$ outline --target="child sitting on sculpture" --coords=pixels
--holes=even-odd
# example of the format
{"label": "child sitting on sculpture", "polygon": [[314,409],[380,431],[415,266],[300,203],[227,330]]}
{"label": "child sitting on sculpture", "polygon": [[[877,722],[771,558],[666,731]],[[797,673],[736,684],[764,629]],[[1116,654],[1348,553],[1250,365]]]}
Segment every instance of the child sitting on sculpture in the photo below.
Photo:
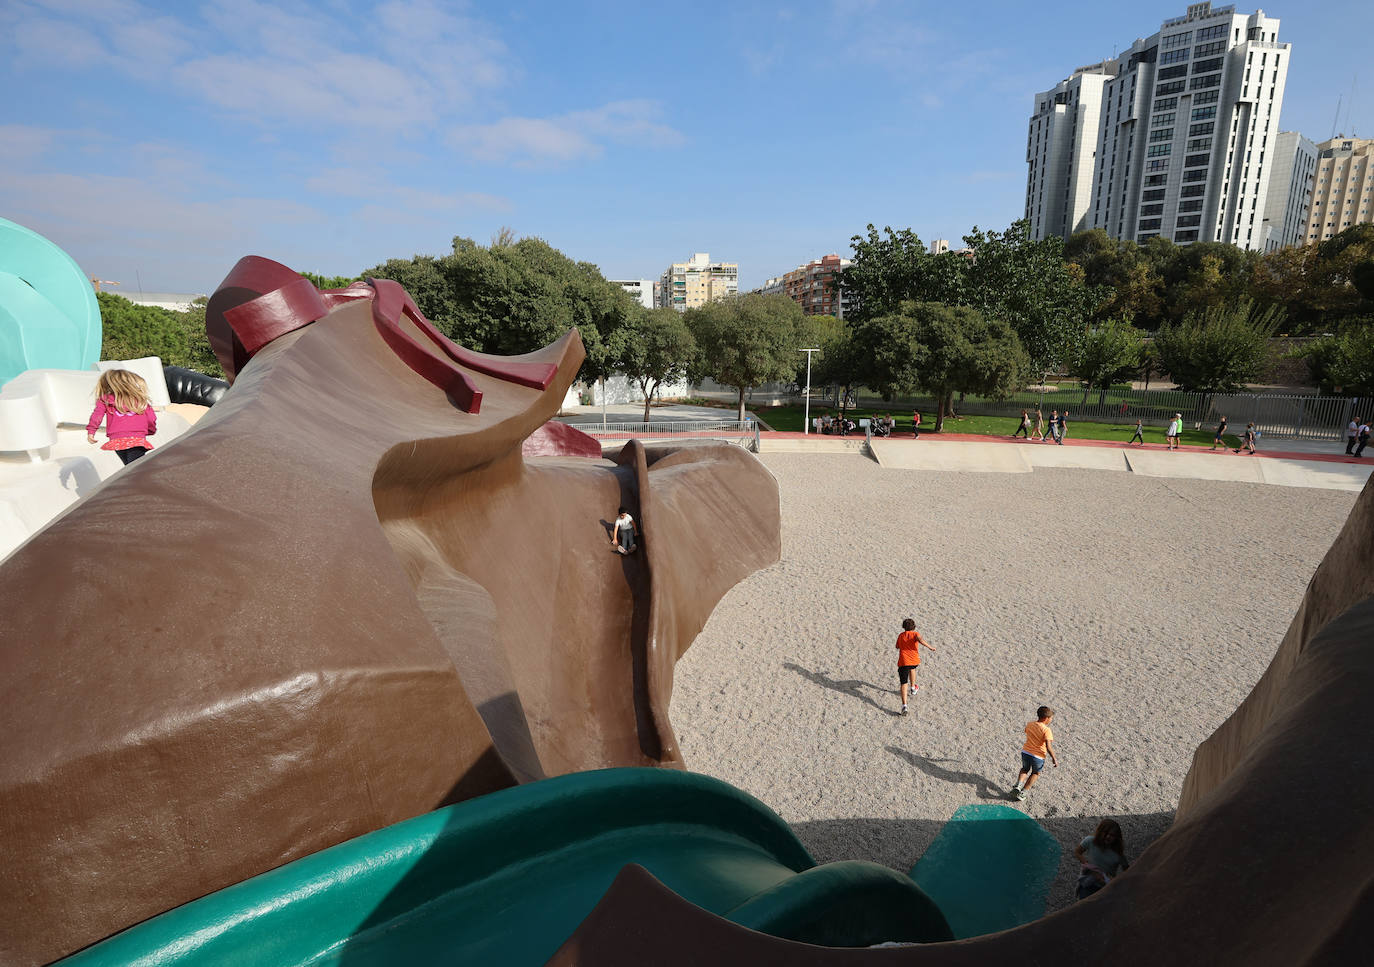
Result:
{"label": "child sitting on sculpture", "polygon": [[626,507],[620,506],[618,510],[618,514],[613,526],[613,534],[611,542],[617,552],[623,555],[634,553],[637,548],[638,525]]}
{"label": "child sitting on sculpture", "polygon": [[87,426],[88,443],[96,443],[95,432],[103,420],[106,425],[107,442],[100,449],[116,452],[124,465],[140,458],[153,447],[146,437],[156,434],[156,415],[151,405],[148,385],[142,377],[129,370],[113,369],[102,372],[96,390],[97,401]]}

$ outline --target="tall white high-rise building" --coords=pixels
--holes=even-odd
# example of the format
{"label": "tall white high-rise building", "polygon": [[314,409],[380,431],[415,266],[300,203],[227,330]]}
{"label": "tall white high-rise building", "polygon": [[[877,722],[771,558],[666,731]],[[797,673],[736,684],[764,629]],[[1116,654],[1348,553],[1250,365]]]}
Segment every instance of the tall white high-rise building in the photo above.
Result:
{"label": "tall white high-rise building", "polygon": [[1053,88],[1036,96],[1036,111],[1030,120],[1027,145],[1028,176],[1026,218],[1030,221],[1032,236],[1038,239],[1051,235],[1067,236],[1087,228],[1093,184],[1094,157],[1102,111],[1102,93],[1114,61],[1079,68]]}
{"label": "tall white high-rise building", "polygon": [[610,280],[611,284],[619,286],[633,297],[643,307],[651,309],[655,307],[655,294],[657,290],[657,283],[652,280]]}
{"label": "tall white high-rise building", "polygon": [[1305,236],[1312,200],[1318,149],[1316,144],[1298,132],[1280,132],[1275,139],[1275,147],[1270,165],[1270,181],[1264,216],[1265,233],[1263,247],[1266,252],[1285,247],[1306,244]]}
{"label": "tall white high-rise building", "polygon": [[[1043,197],[1037,178],[1027,188],[1027,212],[1036,239],[1086,228],[1103,228],[1110,236],[1144,242],[1159,236],[1181,243],[1203,240],[1225,241],[1256,250],[1265,244],[1264,217],[1290,49],[1277,41],[1279,21],[1262,13],[1237,14],[1234,6],[1217,7],[1206,1],[1188,6],[1186,15],[1168,20],[1149,39],[1137,40],[1116,59],[1079,71],[1052,91],[1038,95],[1030,129],[1031,157],[1039,134],[1048,142],[1050,125],[1044,117],[1047,96],[1064,97],[1066,130],[1072,124],[1073,135],[1055,134],[1061,145],[1057,184],[1054,169],[1046,171]],[[1080,183],[1072,174],[1075,155],[1082,170],[1081,142],[1096,125],[1089,210],[1079,217]],[[1085,79],[1102,77],[1099,110],[1091,110],[1096,91],[1086,91]],[[1054,166],[1054,150],[1046,148],[1045,165]],[[1067,109],[1072,101],[1079,108],[1071,116]]]}

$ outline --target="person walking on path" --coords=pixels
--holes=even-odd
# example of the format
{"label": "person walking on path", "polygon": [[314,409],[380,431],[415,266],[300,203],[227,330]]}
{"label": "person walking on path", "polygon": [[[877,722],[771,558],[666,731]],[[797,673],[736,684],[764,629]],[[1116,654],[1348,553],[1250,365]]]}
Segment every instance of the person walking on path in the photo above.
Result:
{"label": "person walking on path", "polygon": [[1013,798],[1023,800],[1040,775],[1047,755],[1056,769],[1058,765],[1057,757],[1052,747],[1053,735],[1050,725],[1055,714],[1053,709],[1047,706],[1040,706],[1037,710],[1037,720],[1026,724],[1024,731],[1026,738],[1021,751],[1021,768],[1012,791]]}
{"label": "person walking on path", "polygon": [[1347,429],[1347,444],[1345,450],[1346,455],[1352,455],[1357,442],[1359,428],[1362,422],[1359,416],[1355,416],[1349,423]]}
{"label": "person walking on path", "polygon": [[1179,446],[1179,438],[1181,434],[1182,423],[1181,414],[1176,413],[1168,428],[1166,435],[1169,450],[1177,450]]}
{"label": "person walking on path", "polygon": [[1018,429],[1011,435],[1014,440],[1017,436],[1023,434],[1028,441],[1030,438],[1030,418],[1027,411],[1023,409]]}
{"label": "person walking on path", "polygon": [[919,689],[916,679],[916,671],[921,662],[920,653],[921,645],[933,651],[934,646],[925,641],[915,629],[914,619],[907,618],[902,621],[902,631],[897,638],[896,645],[898,652],[898,676],[902,715],[908,714],[908,700],[909,690],[914,701],[914,691]]}
{"label": "person walking on path", "polygon": [[1233,451],[1239,455],[1242,449],[1247,449],[1252,456],[1256,451],[1255,445],[1258,433],[1253,422],[1247,424],[1242,444]]}
{"label": "person walking on path", "polygon": [[1224,434],[1227,427],[1227,418],[1223,415],[1214,433],[1214,440],[1211,449],[1213,452],[1219,447],[1224,451],[1229,448],[1224,439]]}
{"label": "person walking on path", "polygon": [[1137,441],[1138,440],[1142,446],[1144,445],[1143,434],[1143,424],[1142,420],[1138,418],[1133,435],[1128,442],[1128,446]]}
{"label": "person walking on path", "polygon": [[95,432],[103,420],[106,424],[107,441],[100,449],[116,452],[123,464],[127,465],[140,458],[153,447],[146,437],[156,434],[157,425],[156,414],[150,403],[149,387],[143,377],[129,370],[113,369],[102,372],[97,382],[95,407],[87,424],[87,439],[90,444],[96,444]]}
{"label": "person walking on path", "polygon": [[913,410],[913,438],[919,438],[920,432],[920,427],[922,420],[920,412],[917,410]]}
{"label": "person walking on path", "polygon": [[637,549],[637,538],[639,531],[637,524],[626,507],[620,506],[613,527],[613,534],[611,542],[617,553],[624,555],[633,554]]}
{"label": "person walking on path", "polygon": [[1353,456],[1360,459],[1370,439],[1370,426],[1368,422],[1364,420],[1359,427],[1357,433],[1358,445]]}
{"label": "person walking on path", "polygon": [[1074,854],[1081,866],[1076,892],[1077,899],[1082,899],[1101,890],[1114,876],[1130,867],[1125,857],[1124,837],[1118,823],[1111,819],[1102,819],[1091,836],[1086,837],[1074,849]]}
{"label": "person walking on path", "polygon": [[1068,424],[1068,413],[1067,410],[1061,414],[1059,422],[1059,430],[1056,441],[1059,445],[1063,445],[1064,437],[1066,436]]}
{"label": "person walking on path", "polygon": [[1043,413],[1038,407],[1035,413],[1033,434],[1039,442],[1044,442],[1045,435],[1044,432],[1044,420]]}
{"label": "person walking on path", "polygon": [[1050,437],[1056,442],[1058,442],[1059,426],[1059,414],[1057,409],[1054,409],[1050,418],[1048,429]]}

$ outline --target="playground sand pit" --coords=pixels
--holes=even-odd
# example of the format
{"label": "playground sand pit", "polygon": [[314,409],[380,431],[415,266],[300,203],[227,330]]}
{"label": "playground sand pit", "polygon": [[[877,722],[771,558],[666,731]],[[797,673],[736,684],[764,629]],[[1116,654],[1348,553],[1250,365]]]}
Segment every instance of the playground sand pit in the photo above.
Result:
{"label": "playground sand pit", "polygon": [[[1063,469],[1007,474],[884,470],[864,457],[834,454],[763,454],[782,491],[783,558],[730,591],[677,668],[671,716],[689,769],[722,778],[761,799],[788,821],[818,861],[867,859],[907,872],[959,805],[1005,801],[1019,764],[1022,729],[1040,704],[1052,705],[1059,769],[1048,767],[1023,808],[1057,838],[1064,850],[1047,909],[1071,904],[1077,871],[1071,848],[1105,816],[1120,821],[1132,860],[1169,827],[1194,748],[1234,710],[1267,667],[1317,565],[1353,507],[1355,493]],[[894,642],[906,615],[935,650],[924,651],[911,715],[899,716]]]}

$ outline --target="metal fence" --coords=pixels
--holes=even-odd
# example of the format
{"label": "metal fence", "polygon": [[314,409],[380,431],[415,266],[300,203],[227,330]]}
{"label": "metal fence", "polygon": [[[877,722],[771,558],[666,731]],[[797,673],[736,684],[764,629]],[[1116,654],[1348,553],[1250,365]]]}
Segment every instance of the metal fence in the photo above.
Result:
{"label": "metal fence", "polygon": [[[1217,394],[1189,393],[1176,390],[1139,390],[1116,388],[1105,391],[1061,388],[1050,393],[1034,389],[1026,389],[1002,401],[971,397],[956,401],[955,410],[962,415],[1018,416],[1021,410],[1041,409],[1048,418],[1052,409],[1067,410],[1075,421],[1133,424],[1139,418],[1149,425],[1164,426],[1179,412],[1186,425],[1204,426],[1226,416],[1233,430],[1252,422],[1267,436],[1322,440],[1343,440],[1351,418],[1374,416],[1374,398],[1263,394]],[[930,397],[909,397],[885,401],[861,394],[854,403],[867,408],[899,414],[911,408],[932,411],[936,405]],[[819,404],[813,393],[812,406]]]}
{"label": "metal fence", "polygon": [[745,447],[755,453],[759,452],[759,425],[756,420],[692,420],[618,423],[578,422],[569,424],[605,444],[638,439],[644,441],[660,441],[719,440]]}

